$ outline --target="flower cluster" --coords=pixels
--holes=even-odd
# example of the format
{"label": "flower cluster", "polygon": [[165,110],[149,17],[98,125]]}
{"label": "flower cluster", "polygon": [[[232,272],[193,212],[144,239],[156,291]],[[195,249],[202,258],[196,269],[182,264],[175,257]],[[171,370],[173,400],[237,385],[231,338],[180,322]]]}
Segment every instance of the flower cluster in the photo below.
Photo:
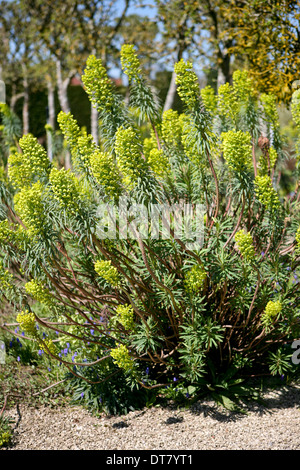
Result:
{"label": "flower cluster", "polygon": [[176,81],[178,94],[182,100],[185,105],[190,109],[194,109],[198,106],[199,102],[199,94],[200,96],[199,87],[199,83],[198,78],[196,74],[193,70],[193,65],[190,61],[185,62],[183,58],[177,63],[175,65],[174,70],[176,74]]}
{"label": "flower cluster", "polygon": [[121,369],[123,369],[127,372],[129,372],[133,367],[134,362],[126,346],[122,344],[120,344],[115,348],[111,349],[110,354],[113,359],[114,359],[114,363],[118,365]]}
{"label": "flower cluster", "polygon": [[133,80],[138,81],[140,80],[141,70],[140,66],[140,62],[138,58],[133,45],[125,44],[121,47],[121,62],[122,68],[124,72],[128,77],[129,81]]}
{"label": "flower cluster", "polygon": [[99,110],[105,110],[110,109],[112,105],[114,100],[113,91],[113,87],[112,82],[108,76],[105,68],[102,63],[101,59],[97,59],[93,54],[87,58],[86,67],[82,79],[86,91],[89,96],[90,100],[95,107]]}
{"label": "flower cluster", "polygon": [[126,129],[119,127],[116,133],[115,140],[115,152],[117,156],[117,162],[124,179],[125,184],[132,188],[139,177],[140,178],[144,178],[147,176],[148,166],[141,154],[142,147],[134,130],[130,127]]}
{"label": "flower cluster", "polygon": [[151,128],[150,136],[143,139],[143,153],[146,159],[147,159],[152,149],[157,149],[157,141],[154,133]]}
{"label": "flower cluster", "polygon": [[8,175],[13,185],[16,189],[20,189],[31,184],[35,180],[48,175],[50,170],[50,165],[47,153],[43,146],[38,143],[37,139],[30,134],[22,136],[19,143],[23,153],[14,152],[10,154],[8,161]]}
{"label": "flower cluster", "polygon": [[244,230],[239,230],[235,235],[235,240],[237,244],[239,250],[241,254],[246,261],[251,261],[254,259],[255,255],[255,250],[253,244],[253,240],[251,235],[250,232],[245,233]]}
{"label": "flower cluster", "polygon": [[7,445],[11,442],[12,436],[11,432],[7,431],[3,432],[0,432],[0,447],[6,446]]}
{"label": "flower cluster", "polygon": [[265,314],[270,317],[273,318],[277,316],[281,311],[282,309],[282,305],[280,301],[278,300],[276,301],[269,301],[266,306],[265,310]]}
{"label": "flower cluster", "polygon": [[23,311],[22,311],[17,315],[16,320],[19,324],[21,329],[26,333],[31,336],[35,337],[37,335],[36,322],[35,316],[33,312],[30,312],[27,310]]}
{"label": "flower cluster", "polygon": [[[274,147],[270,147],[268,150],[268,154],[270,169],[271,170],[273,169],[277,161],[278,157],[278,155],[276,150]],[[267,157],[263,157],[265,158],[261,158],[259,164],[260,168],[259,169],[260,175],[264,175],[268,173],[268,161]]]}
{"label": "flower cluster", "polygon": [[77,141],[77,154],[75,158],[75,162],[74,163],[80,168],[82,165],[84,168],[88,168],[90,163],[90,158],[94,151],[95,152],[97,148],[92,135],[85,132],[79,136],[79,137]]}
{"label": "flower cluster", "polygon": [[55,355],[56,353],[56,347],[52,340],[50,339],[43,339],[39,344],[40,349],[46,353],[46,354],[50,354],[48,353]]}
{"label": "flower cluster", "polygon": [[154,148],[150,150],[149,155],[147,161],[150,167],[156,175],[162,177],[169,173],[171,169],[170,163],[168,158],[162,149],[160,149]]}
{"label": "flower cluster", "polygon": [[177,111],[170,109],[163,113],[162,117],[161,128],[161,132],[163,140],[167,145],[176,145],[177,141],[179,143],[181,138],[182,124],[180,120],[180,117]]}
{"label": "flower cluster", "polygon": [[59,170],[57,168],[53,167],[49,175],[49,179],[54,196],[55,199],[58,200],[61,206],[66,208],[72,213],[76,213],[76,207],[81,197],[80,190],[81,190],[78,179],[75,175],[71,170],[67,170],[63,168]]}
{"label": "flower cluster", "polygon": [[262,323],[265,328],[268,328],[272,323],[277,316],[279,315],[282,310],[282,306],[281,302],[279,300],[275,301],[269,301],[266,306],[264,311],[261,316]]}
{"label": "flower cluster", "polygon": [[43,201],[43,184],[39,181],[33,184],[31,188],[23,187],[20,192],[16,194],[14,198],[15,208],[21,219],[24,223],[30,236],[34,236],[40,234],[45,228],[46,215],[45,214],[45,209]]}
{"label": "flower cluster", "polygon": [[200,90],[202,101],[206,110],[213,115],[215,114],[217,110],[218,98],[213,88],[209,85],[206,86]]}
{"label": "flower cluster", "polygon": [[291,103],[291,110],[293,119],[297,127],[300,128],[300,88],[293,93]]}
{"label": "flower cluster", "polygon": [[275,211],[280,205],[280,203],[278,195],[272,184],[271,178],[267,175],[257,175],[254,181],[256,194],[259,201],[271,212]]}
{"label": "flower cluster", "polygon": [[189,160],[198,165],[203,166],[205,161],[203,158],[203,154],[199,151],[197,144],[197,139],[195,130],[193,126],[192,120],[188,115],[182,114],[180,120],[182,125],[182,129],[181,142],[185,153]]}
{"label": "flower cluster", "polygon": [[187,291],[191,293],[199,291],[203,286],[206,278],[207,278],[207,274],[203,266],[199,264],[195,265],[186,273],[185,278],[185,286]]}
{"label": "flower cluster", "polygon": [[131,331],[135,328],[134,317],[134,313],[133,309],[131,305],[119,305],[116,310],[116,319],[122,324],[125,329]]}
{"label": "flower cluster", "polygon": [[0,260],[0,289],[3,290],[13,287],[13,276],[9,271],[4,268],[2,263]]}
{"label": "flower cluster", "polygon": [[253,82],[251,78],[250,79],[249,74],[247,70],[239,71],[241,70],[236,70],[233,74],[233,86],[236,94],[240,102],[245,103],[249,100],[249,98],[253,96],[255,92]]}
{"label": "flower cluster", "polygon": [[240,105],[236,95],[234,87],[227,82],[219,87],[218,92],[218,110],[221,116],[231,118],[233,122],[235,122],[238,114]]}
{"label": "flower cluster", "polygon": [[298,228],[296,233],[295,238],[297,244],[297,248],[300,253],[300,225],[299,228]]}
{"label": "flower cluster", "polygon": [[49,306],[53,305],[53,299],[49,290],[49,289],[44,286],[43,282],[33,279],[33,280],[26,283],[24,287],[25,287],[26,292],[34,299],[44,304],[45,305]]}
{"label": "flower cluster", "polygon": [[223,156],[229,168],[235,172],[242,173],[246,168],[251,168],[252,162],[252,155],[251,136],[249,132],[244,132],[240,130],[236,131],[232,130],[227,132],[222,133],[221,137],[222,141]]}
{"label": "flower cluster", "polygon": [[95,179],[103,188],[106,194],[112,198],[114,198],[120,195],[122,191],[122,182],[120,173],[116,163],[113,157],[110,153],[106,152],[102,152],[99,150],[95,150],[90,156],[90,168],[93,175]]}
{"label": "flower cluster", "polygon": [[0,222],[0,244],[5,244],[5,246],[8,242],[8,241],[12,240],[15,232],[16,231],[12,230],[11,226],[8,220],[6,219],[1,221]]}
{"label": "flower cluster", "polygon": [[72,151],[76,148],[79,136],[80,136],[80,129],[76,121],[70,112],[66,113],[62,111],[61,110],[57,117],[57,120],[61,130],[67,141]]}
{"label": "flower cluster", "polygon": [[260,98],[263,106],[265,117],[266,120],[276,126],[277,126],[279,117],[278,114],[276,103],[276,96],[272,94],[262,93]]}
{"label": "flower cluster", "polygon": [[94,268],[95,266],[95,271],[110,284],[114,287],[116,287],[120,286],[120,279],[118,271],[115,267],[111,265],[111,261],[109,260],[97,260],[95,263]]}

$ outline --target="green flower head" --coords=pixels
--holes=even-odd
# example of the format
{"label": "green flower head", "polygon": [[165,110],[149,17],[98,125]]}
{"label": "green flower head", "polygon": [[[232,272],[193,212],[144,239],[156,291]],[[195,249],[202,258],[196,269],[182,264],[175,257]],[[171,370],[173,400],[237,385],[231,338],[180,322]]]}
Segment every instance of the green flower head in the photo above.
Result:
{"label": "green flower head", "polygon": [[171,168],[168,157],[167,157],[162,149],[153,148],[155,149],[151,149],[147,160],[149,165],[153,171],[156,175],[162,177],[171,172]]}
{"label": "green flower head", "polygon": [[66,208],[72,213],[76,213],[76,208],[81,198],[81,190],[79,182],[77,178],[71,170],[67,170],[63,168],[59,170],[54,167],[51,171],[49,178],[54,197],[59,202],[61,206]]}
{"label": "green flower head", "polygon": [[267,175],[257,175],[254,181],[255,187],[255,191],[258,199],[270,212],[274,212],[278,209],[280,205],[280,201],[277,193],[273,186],[271,178]]}
{"label": "green flower head", "polygon": [[297,245],[297,251],[299,251],[300,253],[300,226],[299,226],[296,233],[295,238]]}
{"label": "green flower head", "polygon": [[252,261],[255,257],[255,252],[253,244],[253,240],[251,235],[250,232],[246,233],[245,234],[244,230],[239,230],[235,235],[235,240],[239,249],[241,254],[246,261]]}
{"label": "green flower head", "polygon": [[57,117],[57,120],[59,124],[60,128],[68,143],[72,151],[76,149],[79,136],[81,135],[80,129],[76,121],[71,113],[66,113],[62,111],[61,110]]}
{"label": "green flower head", "polygon": [[122,68],[124,72],[128,77],[129,81],[134,80],[139,82],[142,71],[140,66],[140,62],[138,58],[133,45],[128,44],[124,44],[121,48],[121,62]]}
{"label": "green flower head", "polygon": [[50,170],[50,163],[46,151],[42,145],[38,143],[37,139],[30,134],[26,134],[20,139],[19,144],[22,150],[22,154],[14,150],[8,158],[8,174],[13,186],[17,189],[21,189],[29,186],[38,179],[43,177],[47,178]]}
{"label": "green flower head", "polygon": [[44,201],[43,195],[44,189],[42,183],[38,181],[38,182],[33,184],[31,188],[23,187],[20,192],[15,195],[14,200],[15,208],[21,219],[25,225],[30,236],[35,236],[40,234],[44,232],[46,225],[46,219]]}
{"label": "green flower head", "polygon": [[220,115],[226,117],[231,118],[234,123],[236,121],[240,106],[234,87],[227,82],[219,87],[218,92],[218,108]]}
{"label": "green flower head", "polygon": [[300,127],[300,88],[293,93],[291,103],[291,110],[293,119],[295,123],[298,128]]}
{"label": "green flower head", "polygon": [[200,90],[202,100],[206,110],[213,115],[215,115],[217,111],[218,99],[217,95],[215,93],[214,89],[209,85],[208,85]]}
{"label": "green flower head", "polygon": [[185,286],[187,291],[191,293],[197,292],[198,291],[202,288],[207,277],[207,273],[202,265],[195,265],[186,273],[185,278]]}
{"label": "green flower head", "polygon": [[122,180],[120,172],[116,163],[113,157],[110,153],[97,150],[90,155],[90,165],[91,171],[96,181],[102,186],[104,190],[107,195],[114,199],[120,195],[122,191]]}
{"label": "green flower head", "polygon": [[34,313],[27,310],[23,311],[17,314],[16,321],[19,323],[20,327],[23,331],[29,335],[34,337],[37,336],[36,321]]}
{"label": "green flower head", "polygon": [[182,58],[178,63],[176,63],[174,68],[176,75],[176,83],[178,87],[177,90],[180,97],[186,106],[190,109],[195,109],[199,103],[200,92],[199,87],[199,83],[198,78],[196,74],[193,70],[193,65],[190,61],[185,62]]}
{"label": "green flower head", "polygon": [[266,120],[276,126],[278,125],[278,121],[279,117],[277,109],[276,96],[272,94],[263,93],[260,98],[262,103]]}
{"label": "green flower head", "polygon": [[164,141],[167,145],[176,145],[176,143],[180,142],[182,129],[182,125],[177,111],[170,109],[163,113],[161,127],[161,131],[162,137]]}
{"label": "green flower head", "polygon": [[49,306],[53,305],[53,299],[50,293],[49,289],[48,289],[44,286],[43,282],[35,280],[33,280],[28,282],[24,285],[26,292],[34,299],[44,304],[45,305]]}
{"label": "green flower head", "polygon": [[236,131],[230,130],[232,131],[225,132],[221,134],[223,154],[226,162],[229,168],[234,172],[241,173],[247,169],[252,167],[252,152],[251,137],[250,133],[241,131],[242,130]]}
{"label": "green flower head", "polygon": [[117,162],[124,179],[125,184],[132,188],[139,177],[140,178],[147,178],[148,166],[141,153],[143,150],[136,133],[131,127],[127,128],[120,127],[117,131],[115,139],[115,152],[117,156]]}
{"label": "green flower head", "polygon": [[110,109],[114,101],[113,90],[113,85],[111,80],[108,76],[105,68],[102,63],[101,59],[97,59],[93,54],[87,58],[86,67],[82,79],[84,85],[87,93],[93,105],[99,110],[106,110]]}
{"label": "green flower head", "polygon": [[39,344],[40,349],[46,353],[44,354],[49,354],[56,355],[56,347],[54,343],[51,339],[43,339]]}
{"label": "green flower head", "polygon": [[110,351],[110,356],[114,359],[114,363],[118,365],[121,369],[123,369],[127,372],[131,371],[133,369],[134,363],[133,359],[132,359],[126,346],[122,344],[120,344],[115,348]]}
{"label": "green flower head", "polygon": [[134,330],[135,326],[134,317],[134,313],[133,309],[131,305],[119,305],[116,310],[116,317],[118,321],[122,324],[125,329],[130,331]]}
{"label": "green flower head", "polygon": [[249,72],[247,70],[239,71],[241,70],[237,70],[233,72],[233,86],[237,96],[239,100],[243,103],[247,102],[250,98],[254,96],[255,91],[254,89],[254,85],[252,80],[249,76]]}
{"label": "green flower head", "polygon": [[110,284],[114,287],[119,287],[121,283],[118,271],[115,267],[111,265],[111,261],[109,260],[99,260],[97,261],[96,261],[94,266],[97,273]]}

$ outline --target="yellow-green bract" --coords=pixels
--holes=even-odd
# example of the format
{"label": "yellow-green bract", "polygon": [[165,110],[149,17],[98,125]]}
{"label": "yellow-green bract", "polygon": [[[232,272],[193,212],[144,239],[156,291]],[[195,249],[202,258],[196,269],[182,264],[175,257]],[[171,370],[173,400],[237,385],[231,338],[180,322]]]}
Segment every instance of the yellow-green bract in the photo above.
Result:
{"label": "yellow-green bract", "polygon": [[240,249],[241,254],[245,260],[250,261],[254,259],[255,255],[255,250],[253,244],[253,240],[250,232],[245,233],[245,231],[243,230],[239,230],[235,235],[235,240],[237,244],[239,251]]}

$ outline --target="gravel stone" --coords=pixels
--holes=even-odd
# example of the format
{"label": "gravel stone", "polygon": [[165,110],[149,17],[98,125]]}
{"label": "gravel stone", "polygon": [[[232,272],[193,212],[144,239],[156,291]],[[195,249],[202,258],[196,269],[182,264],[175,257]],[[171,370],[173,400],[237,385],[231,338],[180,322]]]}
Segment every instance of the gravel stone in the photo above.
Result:
{"label": "gravel stone", "polygon": [[295,385],[270,392],[264,396],[265,406],[255,404],[247,408],[247,413],[243,414],[227,411],[210,401],[197,402],[189,409],[155,407],[131,412],[124,416],[109,416],[102,414],[98,417],[92,415],[86,410],[78,406],[68,406],[59,408],[41,407],[36,408],[22,405],[5,413],[15,421],[13,444],[9,447],[1,450],[174,450],[300,450],[300,386]]}

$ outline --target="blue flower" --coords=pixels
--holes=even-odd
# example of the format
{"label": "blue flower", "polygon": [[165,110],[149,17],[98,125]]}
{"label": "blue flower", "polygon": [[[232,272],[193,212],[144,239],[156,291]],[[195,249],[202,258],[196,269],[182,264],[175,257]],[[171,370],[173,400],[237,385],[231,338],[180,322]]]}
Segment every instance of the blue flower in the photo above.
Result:
{"label": "blue flower", "polygon": [[85,397],[84,396],[84,392],[81,393],[81,398]]}
{"label": "blue flower", "polygon": [[43,353],[44,352],[40,349],[38,352],[39,355],[41,356]]}
{"label": "blue flower", "polygon": [[147,367],[145,373],[146,371],[146,375],[148,375],[150,371],[149,368],[150,367]]}
{"label": "blue flower", "polygon": [[94,335],[94,329],[91,329],[90,331],[91,335]]}
{"label": "blue flower", "polygon": [[17,361],[20,362],[21,358],[20,360],[20,356],[17,356]]}

